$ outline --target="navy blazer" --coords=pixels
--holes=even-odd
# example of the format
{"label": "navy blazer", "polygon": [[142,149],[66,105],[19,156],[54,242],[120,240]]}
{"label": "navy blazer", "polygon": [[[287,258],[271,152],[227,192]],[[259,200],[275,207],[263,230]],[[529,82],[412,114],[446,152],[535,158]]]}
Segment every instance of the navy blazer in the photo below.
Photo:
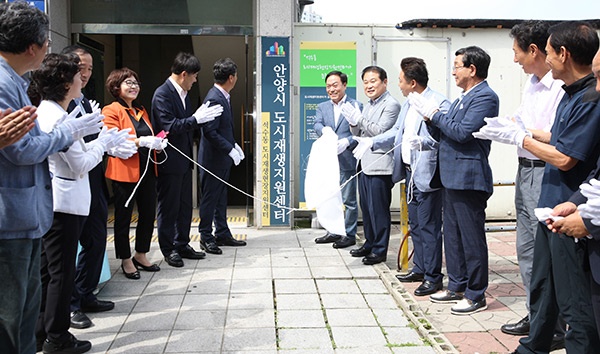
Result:
{"label": "navy blazer", "polygon": [[[152,123],[156,125],[155,133],[157,134],[162,130],[168,132],[167,138],[169,142],[187,156],[193,158],[192,154],[193,148],[193,134],[194,130],[199,128],[197,121],[193,115],[194,111],[191,106],[189,95],[185,98],[186,104],[185,109],[177,90],[168,78],[164,83],[155,90],[152,100],[152,106],[151,115]],[[167,158],[164,163],[157,165],[159,174],[182,174],[193,167],[192,162],[173,149],[170,145],[165,150]]]}
{"label": "navy blazer", "polygon": [[203,124],[202,131],[202,135],[198,155],[198,159],[200,164],[209,169],[227,169],[231,167],[234,162],[228,154],[234,147],[235,143],[233,118],[232,111],[230,104],[220,90],[213,86],[208,92],[204,101],[211,101],[210,106],[220,104],[223,108],[223,112],[213,121]]}
{"label": "navy blazer", "polygon": [[[583,218],[583,221],[588,231],[593,238],[592,240],[586,240],[587,249],[589,256],[589,261],[592,275],[595,282],[600,284],[600,226],[593,225],[590,219]],[[580,189],[568,200],[577,205],[579,205],[587,202],[587,198],[581,194]],[[584,183],[588,183],[590,179],[594,178],[598,179],[600,176],[600,159],[599,157],[596,167],[589,175]]]}
{"label": "navy blazer", "polygon": [[[345,171],[356,171],[356,160],[353,155],[352,151],[358,144],[353,138],[348,121],[344,117],[341,113],[336,126],[335,123],[333,103],[329,100],[318,104],[316,112],[316,116],[314,128],[319,138],[322,134],[322,130],[325,126],[329,126],[338,135],[338,139],[347,138],[350,144],[345,151],[338,155],[340,170]],[[354,106],[357,102],[362,112],[362,104],[354,99],[346,96],[346,102],[350,103]]]}
{"label": "navy blazer", "polygon": [[441,133],[439,152],[439,171],[442,184],[444,188],[459,190],[474,190],[483,191],[491,194],[493,190],[492,172],[488,160],[492,141],[473,138],[472,134],[485,125],[484,117],[497,117],[499,112],[499,100],[497,95],[489,86],[487,81],[483,81],[470,90],[462,99],[455,100],[447,113],[438,112],[432,116],[430,122],[434,138],[437,133]]}

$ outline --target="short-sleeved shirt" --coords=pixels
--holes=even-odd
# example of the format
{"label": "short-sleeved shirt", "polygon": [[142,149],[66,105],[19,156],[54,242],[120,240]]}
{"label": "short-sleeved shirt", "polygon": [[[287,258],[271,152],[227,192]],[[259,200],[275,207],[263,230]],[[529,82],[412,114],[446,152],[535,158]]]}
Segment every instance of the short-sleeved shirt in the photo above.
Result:
{"label": "short-sleeved shirt", "polygon": [[568,200],[595,167],[600,153],[600,93],[595,91],[596,80],[591,73],[585,77],[568,86],[564,85],[565,94],[559,104],[557,109],[555,121],[551,130],[552,137],[550,143],[560,152],[568,156],[579,160],[575,166],[567,171],[562,171],[550,164],[546,164],[539,203],[539,207],[553,207]]}

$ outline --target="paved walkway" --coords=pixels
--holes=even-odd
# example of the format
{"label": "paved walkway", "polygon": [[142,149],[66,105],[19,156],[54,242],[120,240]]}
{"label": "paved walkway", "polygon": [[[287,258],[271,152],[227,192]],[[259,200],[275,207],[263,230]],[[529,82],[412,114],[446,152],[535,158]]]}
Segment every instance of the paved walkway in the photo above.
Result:
{"label": "paved walkway", "polygon": [[[425,297],[416,297],[412,294],[418,284],[404,284],[397,281],[396,256],[400,241],[399,227],[394,224],[387,264],[365,266],[345,250],[337,250],[328,245],[316,245],[313,240],[323,234],[323,230],[300,229],[258,230],[254,228],[231,227],[236,238],[248,240],[248,246],[239,248],[223,247],[223,255],[210,255],[199,261],[186,260],[183,268],[172,268],[163,261],[155,237],[148,257],[163,269],[156,273],[141,272],[141,280],[129,280],[123,276],[115,259],[113,242],[107,243],[113,277],[100,287],[99,298],[116,301],[114,311],[89,315],[95,325],[90,329],[72,331],[79,338],[93,341],[92,353],[415,353],[508,353],[518,345],[518,337],[501,334],[499,325],[521,319],[525,314],[525,296],[516,262],[514,232],[489,233],[490,284],[487,294],[488,310],[469,316],[450,315],[450,305],[433,304]],[[197,249],[199,235],[192,235],[192,245]]]}
{"label": "paved walkway", "polygon": [[337,250],[328,245],[316,245],[313,240],[322,234],[323,230],[257,230],[253,228],[231,228],[237,238],[247,238],[248,246],[239,248],[223,247],[223,255],[209,255],[204,260],[186,260],[183,268],[169,267],[162,259],[157,243],[153,243],[148,257],[162,267],[158,273],[141,272],[141,280],[129,280],[122,275],[115,260],[113,242],[108,245],[112,278],[100,288],[99,298],[116,301],[114,311],[89,315],[95,325],[90,329],[72,331],[79,338],[93,341],[92,353],[279,353],[435,353],[434,348],[421,338],[414,325],[410,323],[378,274],[389,271],[385,265],[365,266],[345,250]]}

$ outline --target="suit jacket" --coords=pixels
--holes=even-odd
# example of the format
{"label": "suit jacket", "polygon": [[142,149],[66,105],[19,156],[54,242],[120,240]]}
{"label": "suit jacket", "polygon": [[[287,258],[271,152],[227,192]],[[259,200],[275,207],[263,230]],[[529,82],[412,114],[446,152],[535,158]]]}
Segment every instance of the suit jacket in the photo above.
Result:
{"label": "suit jacket", "polygon": [[[364,137],[375,137],[389,130],[393,127],[397,120],[401,107],[400,103],[387,91],[374,102],[370,102],[365,105],[361,118],[356,126],[351,126],[350,129],[353,135]],[[393,146],[391,143],[386,146],[382,146],[368,150],[361,159],[361,167],[364,173],[368,175],[391,175],[393,171],[393,157],[391,153],[386,154]]]}
{"label": "suit jacket", "polygon": [[205,98],[204,102],[211,101],[211,106],[218,104],[222,105],[223,111],[220,116],[214,120],[202,125],[202,136],[199,147],[198,158],[200,164],[209,169],[230,169],[234,161],[229,157],[229,153],[235,146],[233,117],[230,104],[220,90],[213,86],[208,92]]}
{"label": "suit jacket", "polygon": [[[353,155],[352,151],[358,143],[353,139],[349,124],[342,114],[340,115],[337,126],[335,123],[334,112],[334,108],[331,100],[319,103],[317,107],[314,128],[319,138],[322,134],[322,129],[326,126],[330,126],[338,136],[338,139],[347,138],[350,144],[345,151],[338,155],[340,170],[347,171],[356,171],[356,160]],[[346,102],[353,104],[358,103],[362,111],[362,104],[355,100],[349,97],[346,97]]]}
{"label": "suit jacket", "polygon": [[440,132],[439,163],[439,169],[442,185],[446,188],[460,190],[474,190],[483,191],[491,194],[493,190],[492,174],[488,159],[492,141],[473,138],[472,133],[477,131],[485,124],[484,117],[498,117],[499,107],[499,99],[495,92],[491,89],[486,81],[482,81],[468,92],[461,100],[457,99],[452,105],[447,113],[438,112],[430,119],[433,135]]}
{"label": "suit jacket", "polygon": [[[600,226],[593,225],[590,219],[583,218],[583,221],[586,227],[593,239],[589,240],[585,240],[589,257],[590,266],[593,278],[596,283],[600,284]],[[579,205],[587,202],[587,198],[581,194],[579,189],[569,200],[576,205]],[[594,178],[598,179],[600,176],[600,159],[599,157],[596,167],[589,175],[585,182],[588,183],[590,179]]]}
{"label": "suit jacket", "polygon": [[[48,157],[49,167],[52,177],[53,211],[75,215],[86,216],[90,213],[91,195],[88,173],[101,162],[104,154],[104,147],[94,141],[86,144],[83,139],[78,139],[68,150],[55,153]],[[55,102],[44,100],[39,104],[38,121],[43,132],[51,132],[57,122],[65,118],[68,113]]]}
{"label": "suit jacket", "polygon": [[[140,154],[137,153],[125,160],[115,157],[109,157],[105,175],[112,180],[122,182],[137,183],[141,177],[140,164]],[[105,116],[104,123],[109,129],[115,127],[119,129],[131,128],[130,134],[136,134],[136,131],[128,113],[129,108],[125,106],[118,100],[106,106],[102,110],[102,114]],[[158,132],[153,126],[147,113],[144,107],[135,105],[143,120],[148,126],[152,132],[152,136]],[[154,161],[158,161],[157,152],[153,150],[152,151]],[[151,163],[150,166],[154,166],[154,171],[149,168],[148,173],[156,173],[155,165]]]}
{"label": "suit jacket", "polygon": [[[423,139],[421,150],[411,150],[411,161],[403,161],[402,156],[402,138],[404,133],[406,116],[411,106],[407,99],[402,105],[400,113],[397,121],[392,129],[374,138],[373,148],[376,149],[383,145],[387,145],[392,142],[396,147],[393,154],[394,160],[394,167],[392,175],[392,181],[396,183],[406,178],[406,165],[410,165],[412,169],[412,179],[419,191],[426,192],[430,192],[440,188],[439,173],[437,166],[439,141],[431,136],[425,121],[421,119],[417,121],[414,131]],[[451,104],[445,96],[427,87],[422,94],[426,99],[434,99],[437,103],[441,112],[447,112]]]}
{"label": "suit jacket", "polygon": [[[185,99],[186,103],[185,108],[177,91],[171,81],[168,78],[164,83],[155,90],[152,100],[152,120],[156,125],[155,135],[162,130],[169,133],[167,137],[169,143],[181,151],[187,156],[192,158],[193,144],[193,132],[200,127],[193,115],[194,111],[191,105],[189,95]],[[164,163],[158,165],[159,176],[162,174],[182,174],[194,167],[192,162],[174,150],[170,145],[165,150],[168,157]]]}

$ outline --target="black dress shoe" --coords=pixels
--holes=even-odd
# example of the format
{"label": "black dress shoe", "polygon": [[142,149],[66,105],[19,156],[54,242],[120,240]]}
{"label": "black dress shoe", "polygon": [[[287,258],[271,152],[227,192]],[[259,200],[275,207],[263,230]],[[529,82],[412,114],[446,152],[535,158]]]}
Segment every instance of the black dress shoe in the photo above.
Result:
{"label": "black dress shoe", "polygon": [[166,256],[165,255],[164,261],[165,259],[166,263],[173,267],[183,267],[184,263],[181,257],[177,251],[173,250],[171,253]]}
{"label": "black dress shoe", "polygon": [[218,255],[222,254],[222,251],[215,242],[208,242],[208,243],[202,240],[200,242],[200,246],[205,252]]}
{"label": "black dress shoe", "polygon": [[319,237],[315,239],[315,243],[320,244],[328,243],[332,243],[340,240],[342,237],[341,235],[333,234],[327,232],[327,234],[321,237]]}
{"label": "black dress shoe", "polygon": [[92,326],[92,322],[89,318],[84,312],[80,311],[75,311],[70,313],[70,326],[71,328],[82,329],[88,328]]}
{"label": "black dress shoe", "polygon": [[92,346],[90,341],[81,341],[77,340],[73,335],[70,340],[66,342],[59,343],[46,339],[43,345],[43,354],[73,354],[84,353],[90,350]]}
{"label": "black dress shoe", "polygon": [[516,323],[512,323],[506,324],[501,326],[501,331],[506,334],[513,335],[524,336],[529,334],[530,326],[529,316],[527,315]]}
{"label": "black dress shoe", "polygon": [[553,351],[565,348],[565,341],[564,336],[555,334],[553,337],[550,349],[550,351]]}
{"label": "black dress shoe", "polygon": [[340,240],[334,242],[332,247],[337,249],[340,248],[344,248],[355,245],[356,243],[355,238],[351,238],[347,236],[343,236]]}
{"label": "black dress shoe", "polygon": [[150,272],[155,272],[160,271],[160,267],[156,264],[153,264],[149,266],[145,266],[143,265],[133,257],[132,260],[133,263],[135,267],[139,270],[139,269]]}
{"label": "black dress shoe", "polygon": [[420,273],[416,273],[411,271],[407,274],[403,275],[396,275],[396,278],[401,282],[423,282],[424,280],[424,274]]}
{"label": "black dress shoe", "polygon": [[372,265],[387,261],[386,260],[386,255],[377,255],[373,253],[370,253],[362,259],[363,264],[368,265]]}
{"label": "black dress shoe", "polygon": [[246,241],[241,240],[237,240],[230,236],[228,237],[216,237],[216,245],[219,246],[229,246],[236,247],[245,246],[247,245]]}
{"label": "black dress shoe", "polygon": [[85,313],[93,313],[109,311],[113,309],[115,305],[114,302],[110,301],[106,301],[95,299],[94,301],[85,303],[85,304],[82,303],[81,307],[81,311]]}
{"label": "black dress shoe", "polygon": [[417,296],[422,296],[429,295],[433,294],[442,289],[442,284],[441,282],[435,283],[428,280],[425,280],[416,290],[415,288],[414,294]]}
{"label": "black dress shoe", "polygon": [[133,271],[135,272],[128,273],[125,271],[123,265],[121,265],[121,267],[122,271],[126,278],[130,279],[134,279],[135,280],[140,279],[140,274],[138,270]]}
{"label": "black dress shoe", "polygon": [[192,259],[202,259],[206,257],[206,254],[203,252],[199,252],[195,250],[189,244],[178,250],[178,252],[181,258]]}
{"label": "black dress shoe", "polygon": [[362,247],[350,250],[350,255],[354,257],[364,257],[370,254],[371,252],[372,251],[365,248],[364,247],[363,245]]}

